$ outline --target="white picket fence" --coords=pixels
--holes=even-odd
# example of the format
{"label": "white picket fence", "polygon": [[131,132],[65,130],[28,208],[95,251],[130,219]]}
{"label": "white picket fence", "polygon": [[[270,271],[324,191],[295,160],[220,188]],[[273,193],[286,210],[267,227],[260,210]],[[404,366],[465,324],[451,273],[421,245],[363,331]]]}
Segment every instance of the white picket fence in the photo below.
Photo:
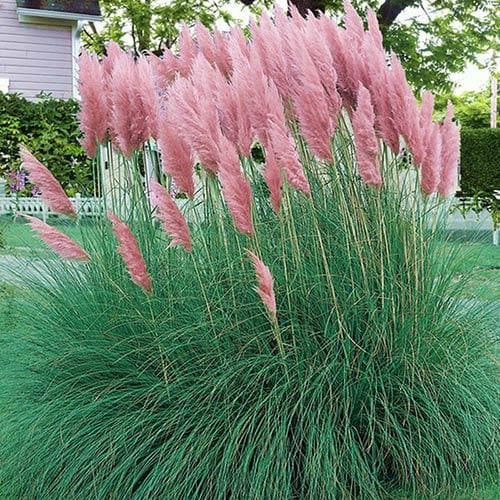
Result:
{"label": "white picket fence", "polygon": [[[40,198],[34,197],[22,197],[0,196],[0,215],[17,213],[25,215],[37,216],[45,221],[51,213],[47,206]],[[76,196],[70,199],[78,214],[83,217],[92,217],[103,213],[103,204],[101,198],[91,197],[82,197],[79,193]]]}

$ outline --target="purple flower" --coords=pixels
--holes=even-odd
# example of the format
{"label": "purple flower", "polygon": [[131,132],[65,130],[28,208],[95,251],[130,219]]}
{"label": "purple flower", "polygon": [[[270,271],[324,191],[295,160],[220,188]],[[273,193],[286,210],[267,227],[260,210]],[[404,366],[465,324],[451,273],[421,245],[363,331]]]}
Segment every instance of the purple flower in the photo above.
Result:
{"label": "purple flower", "polygon": [[22,170],[14,171],[9,174],[9,185],[11,192],[18,192],[23,190],[26,186],[26,172]]}

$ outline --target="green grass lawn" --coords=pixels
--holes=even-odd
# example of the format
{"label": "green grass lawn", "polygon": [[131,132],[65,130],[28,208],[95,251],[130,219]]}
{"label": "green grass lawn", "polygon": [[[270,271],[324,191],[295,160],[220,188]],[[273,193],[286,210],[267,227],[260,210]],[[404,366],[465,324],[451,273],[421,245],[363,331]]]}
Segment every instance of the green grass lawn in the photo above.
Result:
{"label": "green grass lawn", "polygon": [[[0,253],[9,254],[28,254],[32,251],[38,252],[47,250],[45,244],[37,237],[28,224],[19,219],[14,221],[3,216],[0,220],[0,232],[3,227],[3,248],[0,248]],[[55,219],[48,222],[55,226],[69,236],[77,241],[81,241],[81,228],[68,220],[59,220]],[[84,223],[84,228],[88,231],[89,225]]]}

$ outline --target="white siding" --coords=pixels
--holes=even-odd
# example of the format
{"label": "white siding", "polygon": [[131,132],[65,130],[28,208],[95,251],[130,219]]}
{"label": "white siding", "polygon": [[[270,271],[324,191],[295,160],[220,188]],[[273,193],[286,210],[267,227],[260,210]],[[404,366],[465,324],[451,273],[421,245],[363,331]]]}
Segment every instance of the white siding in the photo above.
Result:
{"label": "white siding", "polygon": [[[34,98],[40,91],[50,92],[54,97],[67,98],[73,96],[73,73],[72,26],[63,20],[58,24],[33,24],[21,23],[18,19],[15,0],[0,0],[0,78],[6,78],[10,79],[9,92],[21,92],[26,98]],[[40,18],[40,23],[45,22]]]}

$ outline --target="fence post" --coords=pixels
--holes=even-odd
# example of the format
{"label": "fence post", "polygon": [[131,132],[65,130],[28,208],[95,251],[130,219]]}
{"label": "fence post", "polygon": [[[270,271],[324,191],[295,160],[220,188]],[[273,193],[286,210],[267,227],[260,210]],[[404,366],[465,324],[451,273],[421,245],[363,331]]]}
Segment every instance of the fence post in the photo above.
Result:
{"label": "fence post", "polygon": [[42,216],[43,222],[45,222],[46,224],[48,217],[48,208],[46,204],[44,202],[42,205]]}
{"label": "fence post", "polygon": [[82,206],[81,193],[76,193],[75,200],[75,209],[78,215],[80,213],[81,207]]}

